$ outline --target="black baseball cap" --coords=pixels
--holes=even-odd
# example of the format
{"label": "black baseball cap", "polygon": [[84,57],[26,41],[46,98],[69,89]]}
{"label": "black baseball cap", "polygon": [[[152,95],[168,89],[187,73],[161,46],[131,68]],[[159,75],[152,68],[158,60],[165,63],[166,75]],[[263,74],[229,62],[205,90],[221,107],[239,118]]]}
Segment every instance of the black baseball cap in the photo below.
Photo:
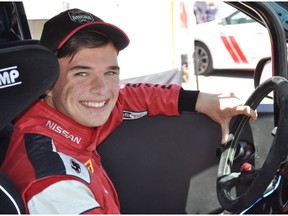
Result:
{"label": "black baseball cap", "polygon": [[42,45],[54,52],[62,47],[65,42],[70,38],[77,32],[81,30],[92,30],[99,33],[104,35],[112,40],[118,51],[122,50],[129,45],[129,39],[125,32],[116,26],[112,24],[105,22],[101,19],[94,15],[88,12],[76,8],[64,11],[47,21],[44,25],[43,31],[40,40],[40,45]]}

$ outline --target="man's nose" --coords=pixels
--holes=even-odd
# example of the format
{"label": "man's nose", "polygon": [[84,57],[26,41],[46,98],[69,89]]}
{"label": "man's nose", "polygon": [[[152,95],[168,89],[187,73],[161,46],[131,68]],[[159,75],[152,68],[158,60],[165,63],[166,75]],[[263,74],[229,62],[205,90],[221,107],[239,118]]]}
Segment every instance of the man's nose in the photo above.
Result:
{"label": "man's nose", "polygon": [[93,78],[93,79],[91,83],[91,87],[90,89],[91,93],[95,94],[99,94],[100,95],[106,93],[108,89],[108,85],[105,79],[100,77],[97,77]]}

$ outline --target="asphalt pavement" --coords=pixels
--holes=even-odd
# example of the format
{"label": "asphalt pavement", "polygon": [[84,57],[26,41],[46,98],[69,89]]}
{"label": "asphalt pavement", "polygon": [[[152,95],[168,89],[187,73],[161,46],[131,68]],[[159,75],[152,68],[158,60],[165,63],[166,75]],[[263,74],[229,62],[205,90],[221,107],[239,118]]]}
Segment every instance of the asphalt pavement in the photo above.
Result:
{"label": "asphalt pavement", "polygon": [[246,101],[251,94],[254,90],[254,86],[253,73],[252,71],[217,71],[208,76],[202,76],[204,75],[198,76],[194,75],[190,78],[189,83],[183,83],[183,88],[189,90],[199,90],[203,92],[212,93],[230,93],[232,92],[243,101]]}

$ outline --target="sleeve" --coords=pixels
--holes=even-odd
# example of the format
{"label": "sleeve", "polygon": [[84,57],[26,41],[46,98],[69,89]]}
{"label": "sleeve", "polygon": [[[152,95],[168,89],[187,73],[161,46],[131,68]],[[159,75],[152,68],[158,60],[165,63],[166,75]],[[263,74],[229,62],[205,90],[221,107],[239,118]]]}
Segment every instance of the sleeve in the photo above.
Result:
{"label": "sleeve", "polygon": [[146,112],[150,116],[161,114],[170,116],[175,115],[179,115],[178,104],[179,93],[181,88],[181,86],[173,84],[168,84],[164,85],[145,83],[138,83],[132,84],[128,83],[122,88],[120,90],[119,100],[123,107],[123,111]]}
{"label": "sleeve", "polygon": [[84,213],[91,214],[95,213],[102,214],[104,213],[101,207],[93,195],[90,189],[84,184],[78,181],[74,180],[62,180],[64,181],[57,182],[51,185],[39,193],[35,195],[28,201],[27,206],[29,214],[80,214]]}
{"label": "sleeve", "polygon": [[159,114],[170,115],[179,115],[183,111],[190,111],[195,112],[196,103],[200,91],[190,91],[184,90],[181,86],[173,84],[159,85],[160,84],[139,83],[133,84],[127,83],[125,87],[120,90],[120,96],[124,102],[124,110],[135,111],[148,111],[148,115],[155,115]]}
{"label": "sleeve", "polygon": [[121,124],[123,120],[131,120],[138,119],[144,116],[148,115],[150,116],[162,114],[168,116],[178,116],[183,111],[195,111],[196,102],[198,97],[199,91],[189,91],[183,90],[181,86],[174,84],[168,84],[164,85],[144,83],[137,83],[133,84],[129,83],[128,84],[121,86],[118,100],[116,105],[112,112],[108,121],[102,127],[97,129],[97,138],[98,136],[97,145],[98,145]]}
{"label": "sleeve", "polygon": [[187,111],[196,112],[196,103],[198,98],[199,92],[200,91],[190,91],[182,89],[181,88],[179,95],[178,109],[180,113],[183,111]]}

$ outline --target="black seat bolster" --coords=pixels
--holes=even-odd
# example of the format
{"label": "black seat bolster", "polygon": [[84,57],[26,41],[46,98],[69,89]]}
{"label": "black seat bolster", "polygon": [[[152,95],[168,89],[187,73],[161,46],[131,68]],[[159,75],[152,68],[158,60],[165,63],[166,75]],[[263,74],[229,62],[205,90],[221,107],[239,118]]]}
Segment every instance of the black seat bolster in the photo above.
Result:
{"label": "black seat bolster", "polygon": [[[0,166],[3,162],[9,145],[11,145],[10,140],[13,130],[13,126],[12,122],[35,101],[41,97],[53,84],[58,76],[59,70],[59,65],[56,56],[46,48],[38,45],[38,41],[32,40],[17,41],[6,44],[0,44],[0,117]],[[17,188],[14,184],[4,173],[0,172],[0,213],[9,214],[18,214],[25,213],[24,205],[19,192]]]}
{"label": "black seat bolster", "polygon": [[37,45],[39,44],[39,40],[31,39],[27,40],[20,40],[14,41],[7,43],[1,43],[0,41],[0,49],[8,48],[13,47],[27,45]]}
{"label": "black seat bolster", "polygon": [[0,173],[0,177],[1,181],[0,188],[0,201],[1,199],[0,206],[0,214],[24,214],[25,212],[25,208],[20,194],[18,191],[17,187],[13,184],[11,180],[6,177],[1,171]]}
{"label": "black seat bolster", "polygon": [[13,124],[11,123],[9,124],[4,128],[0,131],[1,136],[0,137],[0,166],[1,166],[4,160],[7,150],[10,140],[13,130]]}

